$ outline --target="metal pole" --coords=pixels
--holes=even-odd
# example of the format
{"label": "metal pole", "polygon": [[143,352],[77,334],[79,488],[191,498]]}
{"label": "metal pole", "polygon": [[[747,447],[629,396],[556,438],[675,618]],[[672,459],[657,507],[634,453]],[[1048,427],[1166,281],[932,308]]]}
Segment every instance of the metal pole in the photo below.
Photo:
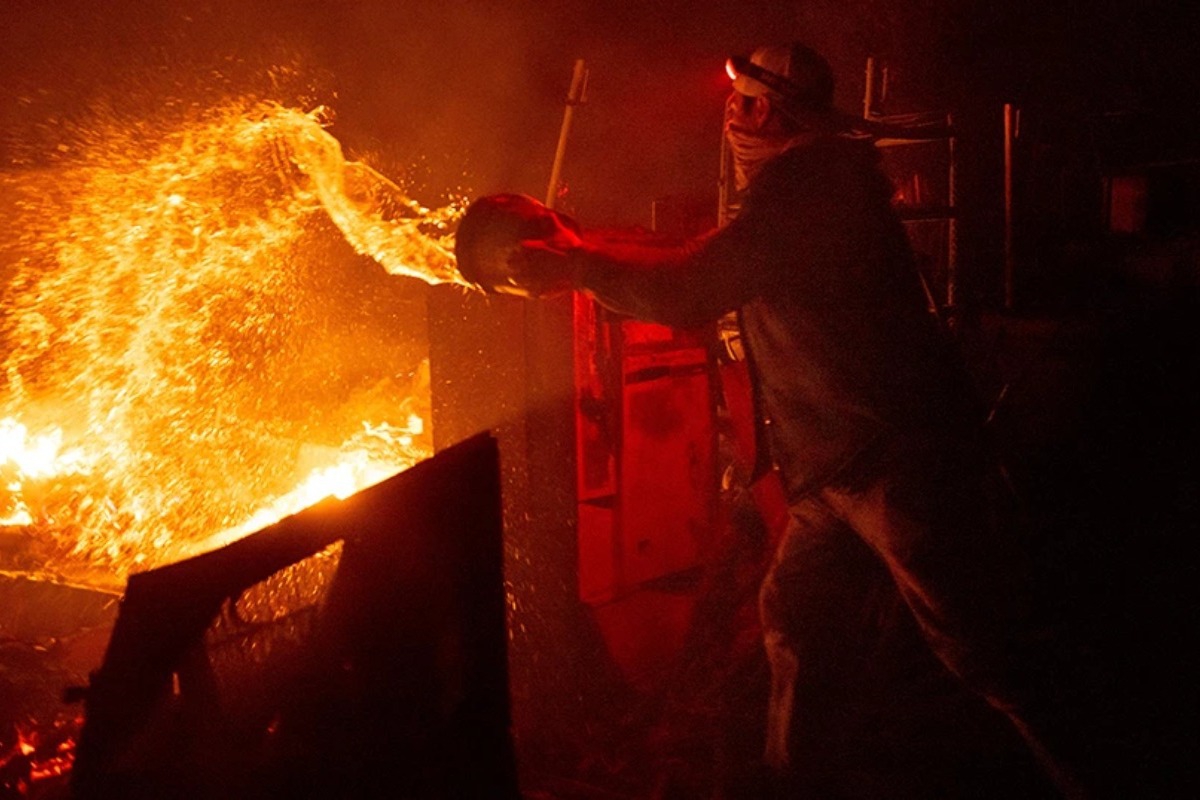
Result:
{"label": "metal pole", "polygon": [[717,221],[718,227],[724,227],[732,217],[730,205],[732,201],[732,169],[730,163],[730,155],[724,131],[722,129],[719,153],[718,198]]}
{"label": "metal pole", "polygon": [[1016,111],[1012,104],[1006,103],[1004,107],[1004,261],[1003,272],[1004,306],[1006,310],[1012,310],[1014,306],[1014,276],[1015,266],[1014,245],[1013,170],[1014,149],[1013,145],[1016,133]]}
{"label": "metal pole", "polygon": [[584,60],[579,59],[575,61],[574,70],[552,168],[545,203],[547,207],[554,208],[564,155],[575,106],[583,102],[587,78],[587,73]]}
{"label": "metal pole", "polygon": [[875,101],[875,65],[874,58],[869,56],[866,61],[865,85],[863,105],[863,119],[870,119],[873,115],[873,109]]}
{"label": "metal pole", "polygon": [[946,114],[946,125],[950,135],[947,140],[947,203],[949,211],[947,221],[947,249],[946,306],[952,310],[957,307],[959,288],[958,215],[957,167],[957,147],[955,127],[952,114]]}

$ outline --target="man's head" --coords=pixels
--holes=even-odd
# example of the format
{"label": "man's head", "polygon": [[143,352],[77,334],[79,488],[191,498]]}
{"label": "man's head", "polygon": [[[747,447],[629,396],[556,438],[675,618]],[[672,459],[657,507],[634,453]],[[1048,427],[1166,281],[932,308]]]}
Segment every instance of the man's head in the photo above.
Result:
{"label": "man's head", "polygon": [[760,46],[749,58],[735,57],[728,60],[727,68],[732,79],[735,96],[732,100],[740,105],[747,122],[757,117],[764,123],[773,115],[785,130],[801,128],[800,117],[831,112],[833,105],[834,80],[830,65],[819,53],[798,42]]}
{"label": "man's head", "polygon": [[[798,42],[760,46],[746,61],[731,58],[734,90],[745,96],[767,96],[800,109],[816,112],[832,110],[833,103],[834,79],[829,63],[814,50]],[[737,69],[739,62],[744,69]]]}
{"label": "man's head", "polygon": [[749,58],[731,57],[726,64],[734,89],[727,102],[725,113],[725,134],[732,160],[734,186],[740,190],[746,188],[765,162],[828,129],[833,109],[833,78],[831,69],[823,57],[801,43],[760,46]]}

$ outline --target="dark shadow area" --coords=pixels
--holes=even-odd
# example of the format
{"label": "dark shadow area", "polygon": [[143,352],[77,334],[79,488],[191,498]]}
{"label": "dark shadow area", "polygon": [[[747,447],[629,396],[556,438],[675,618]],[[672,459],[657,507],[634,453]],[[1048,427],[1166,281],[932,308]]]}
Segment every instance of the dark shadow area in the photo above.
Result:
{"label": "dark shadow area", "polygon": [[[72,796],[79,798],[383,798],[518,797],[511,743],[505,636],[498,454],[494,438],[482,434],[342,501],[328,500],[222,549],[131,576],[103,663],[91,677],[85,695],[86,716],[72,778]],[[463,486],[470,489],[470,502],[459,501]]]}

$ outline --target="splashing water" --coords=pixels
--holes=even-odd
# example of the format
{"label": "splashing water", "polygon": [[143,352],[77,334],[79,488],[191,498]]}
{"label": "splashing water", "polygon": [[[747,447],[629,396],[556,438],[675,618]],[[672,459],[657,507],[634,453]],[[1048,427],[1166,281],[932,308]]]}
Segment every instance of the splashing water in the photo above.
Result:
{"label": "splashing water", "polygon": [[0,554],[24,568],[96,583],[120,583],[129,571],[175,560],[202,542],[229,541],[332,493],[348,494],[428,457],[431,446],[422,418],[428,366],[408,364],[411,379],[399,380],[396,365],[381,365],[384,375],[365,388],[336,378],[346,361],[323,342],[337,297],[328,296],[329,238],[343,240],[396,275],[467,286],[454,265],[451,232],[460,208],[426,209],[405,197],[399,187],[365,165],[345,160],[338,141],[323,128],[320,114],[266,105],[211,111],[202,119],[164,131],[148,126],[98,126],[87,133],[69,157],[46,173],[0,177],[0,194],[19,197],[13,234],[0,252],[0,275],[5,281],[0,337],[7,351],[0,368]]}
{"label": "splashing water", "polygon": [[[312,122],[323,109],[319,109],[311,115],[301,115],[295,112],[270,120],[268,125],[289,146],[289,155],[298,168],[311,178],[314,192],[331,218],[349,242],[359,253],[373,258],[392,274],[418,278],[430,283],[452,283],[471,286],[457,270],[448,229],[462,214],[462,208],[454,204],[435,212],[407,198],[398,186],[365,164],[344,160],[338,141]],[[385,209],[392,211],[391,219],[381,212]]]}

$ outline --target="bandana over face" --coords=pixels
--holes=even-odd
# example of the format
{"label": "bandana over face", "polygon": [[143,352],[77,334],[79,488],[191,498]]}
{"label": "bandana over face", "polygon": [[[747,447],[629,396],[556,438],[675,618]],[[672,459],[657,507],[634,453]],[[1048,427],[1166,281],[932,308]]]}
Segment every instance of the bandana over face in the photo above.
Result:
{"label": "bandana over face", "polygon": [[745,190],[764,164],[794,146],[811,141],[815,136],[815,132],[786,133],[764,130],[762,126],[756,126],[744,106],[745,97],[734,91],[726,102],[724,120],[724,132],[732,157],[735,187],[739,192]]}

